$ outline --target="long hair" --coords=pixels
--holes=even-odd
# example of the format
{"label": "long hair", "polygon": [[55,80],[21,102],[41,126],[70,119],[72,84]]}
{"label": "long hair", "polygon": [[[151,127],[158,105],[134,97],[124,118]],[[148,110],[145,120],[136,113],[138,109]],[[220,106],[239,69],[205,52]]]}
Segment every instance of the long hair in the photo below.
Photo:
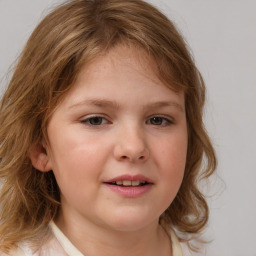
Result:
{"label": "long hair", "polygon": [[164,222],[182,232],[196,234],[204,228],[208,219],[208,207],[204,196],[198,188],[199,180],[210,176],[216,168],[216,160],[214,151],[202,120],[205,97],[205,89],[204,82],[182,37],[170,20],[153,6],[143,1],[137,0],[73,0],[61,5],[44,18],[31,35],[20,57],[12,78],[0,104],[0,176],[2,183],[0,198],[1,205],[0,224],[0,249],[7,251],[11,248],[16,246],[17,242],[27,239],[34,239],[44,233],[49,222],[56,216],[60,203],[59,190],[53,172],[43,173],[34,168],[29,158],[29,149],[47,137],[47,126],[49,119],[60,101],[71,88],[80,70],[98,56],[107,52],[118,44],[127,44],[142,48],[157,65],[157,75],[165,85],[176,91],[184,91],[188,132],[188,146],[185,172],[182,184],[175,199],[161,217]]}

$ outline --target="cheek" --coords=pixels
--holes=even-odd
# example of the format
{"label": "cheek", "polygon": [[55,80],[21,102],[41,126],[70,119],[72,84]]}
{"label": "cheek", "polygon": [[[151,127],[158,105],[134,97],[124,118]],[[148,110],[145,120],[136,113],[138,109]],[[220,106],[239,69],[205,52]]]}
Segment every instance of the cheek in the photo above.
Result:
{"label": "cheek", "polygon": [[186,162],[187,142],[186,135],[184,136],[171,136],[167,139],[161,143],[155,144],[153,155],[155,156],[154,161],[156,165],[158,172],[157,186],[159,190],[157,195],[154,199],[156,209],[160,209],[158,214],[160,215],[168,208],[173,201],[177,194],[181,185],[183,178]]}
{"label": "cheek", "polygon": [[[107,156],[107,148],[102,146],[102,143],[98,143],[92,138],[84,138],[80,133],[78,137],[73,135],[69,136],[65,135],[65,140],[57,135],[53,141],[55,142],[51,146],[50,158],[52,169],[55,174],[56,178],[59,183],[77,183],[79,184],[83,182],[93,175],[95,177],[99,176],[101,168],[99,168],[104,160]],[[75,180],[75,182],[71,181]]]}
{"label": "cheek", "polygon": [[179,135],[173,136],[171,136],[155,147],[155,149],[158,155],[158,159],[161,160],[162,164],[167,165],[176,169],[183,169],[185,168],[187,152],[187,135],[188,134],[184,133]]}
{"label": "cheek", "polygon": [[186,133],[179,135],[173,136],[166,140],[157,147],[155,149],[156,155],[160,178],[165,185],[165,190],[171,190],[172,194],[177,192],[179,188],[183,178],[186,163],[187,149],[187,138]]}
{"label": "cheek", "polygon": [[73,164],[77,164],[85,162],[92,164],[99,160],[100,156],[99,153],[104,153],[104,143],[101,139],[100,143],[98,138],[94,136],[91,136],[83,132],[79,129],[74,131],[68,129],[62,136],[56,135],[52,140],[53,144],[51,144],[52,154],[53,152],[53,158],[58,159],[64,162],[69,162]]}
{"label": "cheek", "polygon": [[91,194],[96,190],[99,183],[99,177],[100,177],[102,168],[99,168],[102,164],[99,154],[97,154],[97,149],[93,147],[89,147],[85,145],[76,145],[73,143],[69,144],[66,139],[66,144],[62,147],[56,148],[55,153],[53,159],[53,171],[57,182],[61,192],[62,200],[64,199],[71,205],[75,204],[79,205],[83,202],[89,202],[93,198]]}

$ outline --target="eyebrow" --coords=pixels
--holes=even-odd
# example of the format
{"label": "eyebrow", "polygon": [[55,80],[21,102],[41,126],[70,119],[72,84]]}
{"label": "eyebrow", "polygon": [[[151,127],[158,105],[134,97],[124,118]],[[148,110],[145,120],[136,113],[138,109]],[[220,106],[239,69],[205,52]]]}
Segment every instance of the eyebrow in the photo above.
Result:
{"label": "eyebrow", "polygon": [[[91,106],[89,105],[95,106],[101,108],[107,108],[120,109],[121,107],[121,105],[114,101],[112,101],[104,99],[88,99],[83,101],[82,101],[70,106],[70,109],[81,106],[86,105]],[[150,103],[142,107],[144,108],[148,108],[152,109],[157,108],[174,107],[178,109],[179,111],[184,112],[184,109],[182,105],[174,101],[170,101],[166,100],[167,101],[162,101]]]}
{"label": "eyebrow", "polygon": [[157,102],[149,104],[149,107],[152,108],[159,108],[170,107],[174,107],[183,112],[184,112],[184,109],[182,105],[174,101],[159,101],[161,102]]}
{"label": "eyebrow", "polygon": [[97,107],[106,108],[108,107],[109,108],[119,109],[120,107],[120,106],[117,102],[104,99],[89,99],[77,103],[71,106],[70,105],[70,109],[81,106],[86,105],[92,105]]}

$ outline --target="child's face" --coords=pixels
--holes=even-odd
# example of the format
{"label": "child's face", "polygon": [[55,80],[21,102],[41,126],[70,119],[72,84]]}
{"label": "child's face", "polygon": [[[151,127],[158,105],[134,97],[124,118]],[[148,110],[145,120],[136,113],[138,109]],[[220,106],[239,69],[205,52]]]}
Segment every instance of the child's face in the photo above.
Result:
{"label": "child's face", "polygon": [[157,224],[159,216],[163,213],[173,200],[181,184],[185,166],[187,146],[187,128],[183,93],[177,94],[162,84],[154,73],[152,64],[147,59],[142,51],[122,46],[118,46],[102,57],[97,59],[80,73],[74,86],[57,108],[48,124],[48,133],[49,143],[47,147],[48,159],[48,168],[53,170],[61,193],[61,209],[59,218],[66,223],[71,222],[81,226],[87,223],[114,230],[130,231],[140,229],[152,224]]}

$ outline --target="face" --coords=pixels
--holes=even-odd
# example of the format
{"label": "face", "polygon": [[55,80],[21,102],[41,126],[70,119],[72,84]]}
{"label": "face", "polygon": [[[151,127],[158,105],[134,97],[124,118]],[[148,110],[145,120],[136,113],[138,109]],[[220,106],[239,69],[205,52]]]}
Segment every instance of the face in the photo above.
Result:
{"label": "face", "polygon": [[141,50],[122,46],[118,46],[105,55],[97,58],[88,66],[81,71],[75,84],[57,108],[48,124],[48,142],[46,147],[48,159],[48,169],[53,169],[61,194],[61,209],[59,218],[77,220],[78,223],[88,223],[101,227],[122,231],[141,229],[153,223],[157,223],[160,216],[172,202],[177,193],[183,178],[186,158],[187,144],[187,128],[183,93],[176,93],[161,83],[155,74],[155,69],[154,65]]}

